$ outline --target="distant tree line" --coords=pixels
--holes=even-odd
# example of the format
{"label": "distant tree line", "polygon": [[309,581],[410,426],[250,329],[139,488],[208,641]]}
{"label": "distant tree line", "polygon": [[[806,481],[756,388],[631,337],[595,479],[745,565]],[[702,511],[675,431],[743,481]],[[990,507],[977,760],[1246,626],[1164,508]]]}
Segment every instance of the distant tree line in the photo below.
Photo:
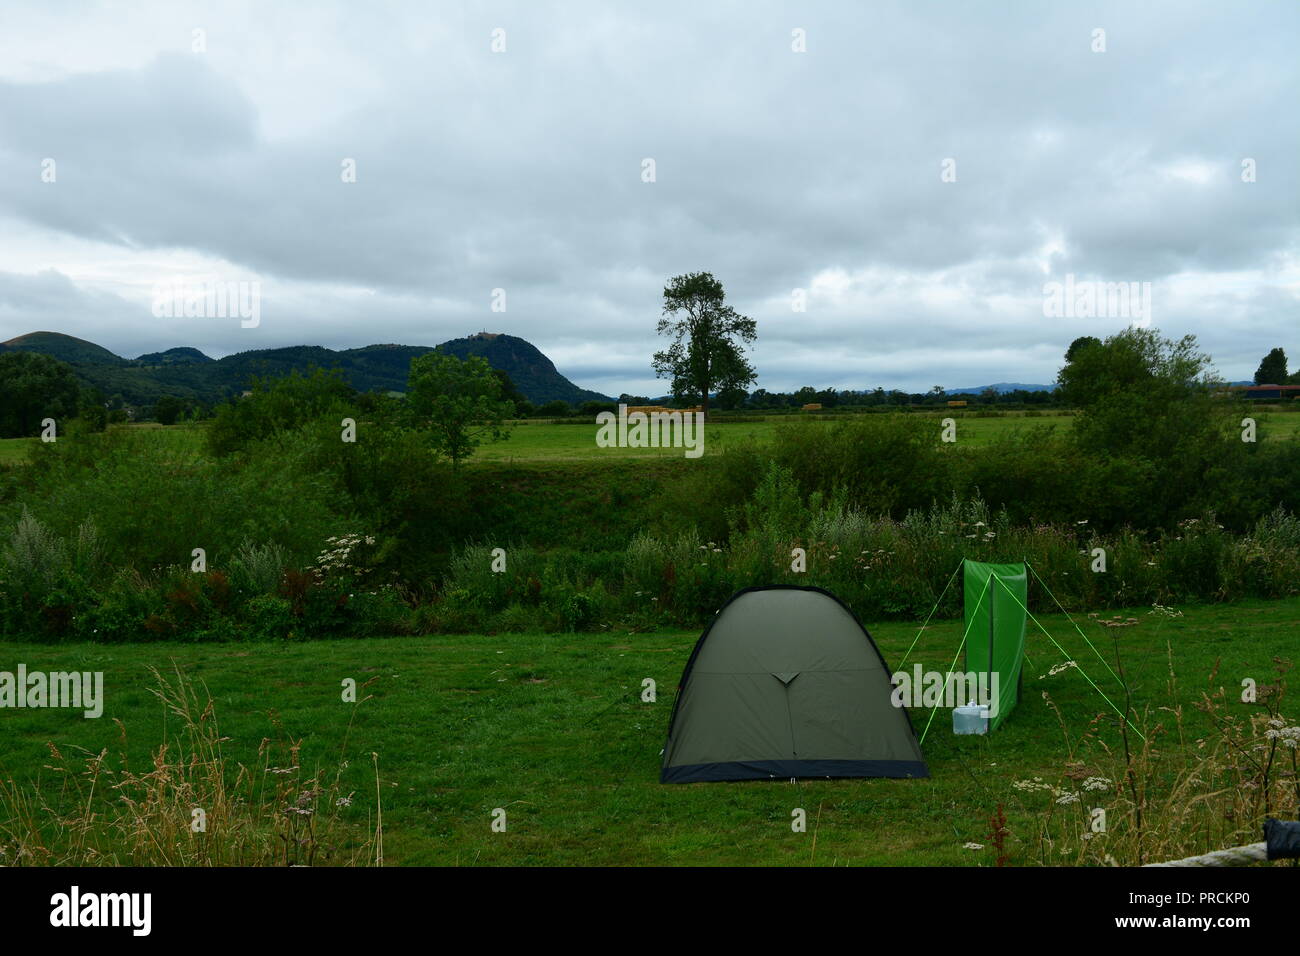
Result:
{"label": "distant tree line", "polygon": [[[38,436],[42,421],[51,417],[62,425],[75,421],[82,430],[101,431],[110,424],[132,421],[155,421],[164,425],[211,419],[222,407],[240,402],[238,394],[216,405],[190,396],[163,394],[151,404],[129,404],[119,392],[108,396],[100,388],[79,382],[71,365],[41,353],[16,351],[0,354],[0,438]],[[949,401],[964,401],[972,407],[1003,406],[1045,408],[1078,406],[1078,396],[1065,388],[951,393],[938,384],[925,393],[895,389],[842,389],[805,386],[793,391],[747,390],[741,384],[753,384],[753,371],[734,346],[714,345],[716,355],[705,378],[723,386],[707,395],[710,405],[724,411],[781,411],[819,404],[824,409],[877,409],[911,407],[945,407]],[[536,405],[527,399],[502,369],[476,370],[476,389],[507,418],[586,419],[619,405],[650,405],[662,402],[677,406],[701,405],[701,385],[691,386],[688,372],[692,365],[689,328],[684,328],[677,357],[684,369],[674,382],[679,394],[660,399],[624,393],[612,402],[588,401],[576,405],[559,399]],[[704,301],[722,292],[707,274],[678,278],[665,294],[679,312],[691,306],[698,314],[707,307],[689,299],[692,294]],[[1255,384],[1300,385],[1300,370],[1290,373],[1285,349],[1276,346],[1265,355],[1254,376]],[[1076,337],[1065,354],[1067,369],[1088,349],[1105,344],[1093,336]],[[712,307],[724,310],[742,342],[752,330],[743,316],[736,316],[716,298]],[[485,385],[482,375],[490,375],[495,383]],[[665,330],[672,333],[677,326],[670,322]],[[1142,359],[1132,357],[1135,367]]]}

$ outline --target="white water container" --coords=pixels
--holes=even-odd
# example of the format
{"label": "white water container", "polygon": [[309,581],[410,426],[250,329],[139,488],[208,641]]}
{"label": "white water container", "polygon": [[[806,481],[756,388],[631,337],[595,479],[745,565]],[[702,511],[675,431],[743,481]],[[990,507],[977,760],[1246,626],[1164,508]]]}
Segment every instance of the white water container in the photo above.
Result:
{"label": "white water container", "polygon": [[988,730],[988,707],[975,704],[967,704],[953,709],[953,734],[958,735],[986,734]]}

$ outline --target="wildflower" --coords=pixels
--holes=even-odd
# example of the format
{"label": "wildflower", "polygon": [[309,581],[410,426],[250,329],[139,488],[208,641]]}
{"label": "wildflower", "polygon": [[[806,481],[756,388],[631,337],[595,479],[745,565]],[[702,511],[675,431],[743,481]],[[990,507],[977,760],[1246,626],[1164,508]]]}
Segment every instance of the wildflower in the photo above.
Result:
{"label": "wildflower", "polygon": [[1069,660],[1056,665],[1051,668],[1046,676],[1054,676],[1072,667],[1078,667],[1077,663],[1073,660]]}
{"label": "wildflower", "polygon": [[968,842],[963,845],[963,849],[977,851],[985,849],[983,844]]}

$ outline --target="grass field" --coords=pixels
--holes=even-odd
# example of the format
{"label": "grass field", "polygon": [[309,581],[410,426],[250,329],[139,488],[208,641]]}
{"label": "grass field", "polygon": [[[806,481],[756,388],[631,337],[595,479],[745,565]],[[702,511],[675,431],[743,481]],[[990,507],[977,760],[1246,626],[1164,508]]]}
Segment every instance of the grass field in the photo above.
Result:
{"label": "grass field", "polygon": [[[179,667],[210,691],[228,758],[256,767],[259,742],[280,733],[302,740],[301,762],[331,772],[344,759],[343,792],[356,791],[347,817],[363,836],[375,822],[377,756],[387,864],[544,864],[747,865],[909,864],[991,865],[993,850],[966,850],[965,843],[989,844],[990,816],[1004,805],[1011,865],[1075,862],[1038,838],[1048,797],[1016,790],[1012,782],[1037,777],[1060,782],[1067,760],[1089,772],[1103,772],[1104,746],[1119,748],[1119,736],[1106,704],[1074,668],[1044,677],[1062,655],[1031,625],[1023,702],[994,737],[952,737],[948,711],[939,710],[924,744],[930,780],[817,781],[663,786],[656,777],[676,684],[696,633],[454,636],[282,644],[0,645],[0,669],[104,671],[106,708],[97,721],[62,711],[9,710],[0,739],[0,778],[58,788],[50,745],[65,755],[126,752],[133,767],[149,767],[149,754],[174,727],[149,691],[148,666]],[[1133,626],[1109,629],[1083,619],[1093,641],[1110,657],[1117,639],[1142,726],[1164,724],[1161,749],[1193,752],[1212,724],[1191,705],[1206,691],[1225,685],[1231,698],[1243,677],[1269,680],[1272,657],[1294,643],[1300,600],[1194,608],[1173,619],[1135,608]],[[931,626],[908,662],[945,670],[952,660],[960,625],[950,621]],[[1093,679],[1119,701],[1114,683],[1065,618],[1041,619]],[[890,664],[896,667],[916,635],[916,625],[887,623],[869,627]],[[340,681],[372,682],[359,705],[340,701]],[[644,677],[658,683],[657,703],[639,701]],[[791,832],[793,809],[807,810],[807,833]],[[489,829],[495,807],[507,810],[506,833]],[[1182,709],[1182,731],[1173,727],[1172,705]],[[1103,805],[1117,795],[1101,793],[1091,802]]]}
{"label": "grass field", "polygon": [[[479,461],[530,461],[649,457],[682,457],[681,448],[600,448],[595,444],[596,427],[592,425],[559,425],[538,421],[523,421],[514,428],[508,440],[479,448],[474,458]],[[1074,420],[1073,414],[1047,412],[1034,416],[1011,412],[1001,417],[977,417],[972,413],[954,413],[958,444],[984,445],[1008,435],[1051,426],[1060,431],[1068,431]],[[799,423],[798,416],[772,416],[763,421],[728,422],[724,420],[707,423],[705,435],[705,454],[715,454],[750,440],[766,440],[784,423]],[[1300,435],[1300,415],[1292,412],[1256,412],[1259,440],[1289,439]],[[940,441],[941,421],[948,413],[925,413],[924,419],[933,421],[935,441]]]}
{"label": "grass field", "polygon": [[[554,460],[598,460],[604,458],[681,458],[684,450],[680,448],[601,448],[596,445],[596,427],[584,425],[557,425],[546,422],[524,421],[514,427],[508,440],[479,448],[474,460],[518,462]],[[1074,418],[1068,414],[1044,414],[1038,417],[1011,415],[1000,418],[977,418],[972,415],[957,418],[958,441],[985,445],[999,436],[1030,428],[1052,425],[1067,429]],[[801,420],[795,416],[772,416],[763,421],[728,422],[721,420],[706,424],[704,454],[717,454],[748,441],[766,441],[784,424],[797,425]],[[944,415],[935,413],[932,417],[936,443],[940,440],[940,422]]]}
{"label": "grass field", "polygon": [[[596,425],[553,424],[542,420],[518,421],[507,440],[481,447],[474,456],[474,461],[510,463],[637,458],[679,458],[684,453],[682,448],[600,448],[595,443]],[[985,444],[1005,435],[1051,425],[1066,431],[1074,418],[1068,414],[1046,412],[1035,417],[1013,412],[1004,416],[982,418],[958,412],[956,416],[958,443]],[[798,422],[796,416],[773,416],[762,421],[712,422],[705,426],[705,454],[717,454],[748,440],[765,440],[784,422]],[[1285,412],[1257,412],[1260,440],[1293,438],[1300,434],[1300,414]],[[180,449],[197,451],[201,448],[202,426],[182,425],[165,427],[149,424],[119,426],[154,432]],[[0,464],[24,463],[37,439],[0,439]],[[940,419],[946,414],[934,413],[935,438],[939,440]]]}
{"label": "grass field", "polygon": [[[198,452],[202,450],[203,425],[187,424],[164,426],[152,422],[126,425],[109,426],[137,432],[144,432],[154,436],[156,440],[166,442],[177,451]],[[0,439],[0,464],[23,464],[28,461],[33,450],[41,443],[39,438],[18,438],[14,439]],[[58,437],[57,441],[76,441],[76,435]]]}

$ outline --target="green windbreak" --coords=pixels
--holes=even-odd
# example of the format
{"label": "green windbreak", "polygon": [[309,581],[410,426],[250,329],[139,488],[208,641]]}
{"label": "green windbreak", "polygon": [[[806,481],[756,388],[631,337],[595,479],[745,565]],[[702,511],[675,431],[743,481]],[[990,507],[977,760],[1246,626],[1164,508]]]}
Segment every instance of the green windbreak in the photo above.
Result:
{"label": "green windbreak", "polygon": [[964,597],[967,671],[980,675],[996,673],[998,678],[997,708],[991,713],[990,730],[996,729],[1018,703],[1018,688],[1024,656],[1026,628],[1027,582],[1025,565],[983,563],[964,560]]}

